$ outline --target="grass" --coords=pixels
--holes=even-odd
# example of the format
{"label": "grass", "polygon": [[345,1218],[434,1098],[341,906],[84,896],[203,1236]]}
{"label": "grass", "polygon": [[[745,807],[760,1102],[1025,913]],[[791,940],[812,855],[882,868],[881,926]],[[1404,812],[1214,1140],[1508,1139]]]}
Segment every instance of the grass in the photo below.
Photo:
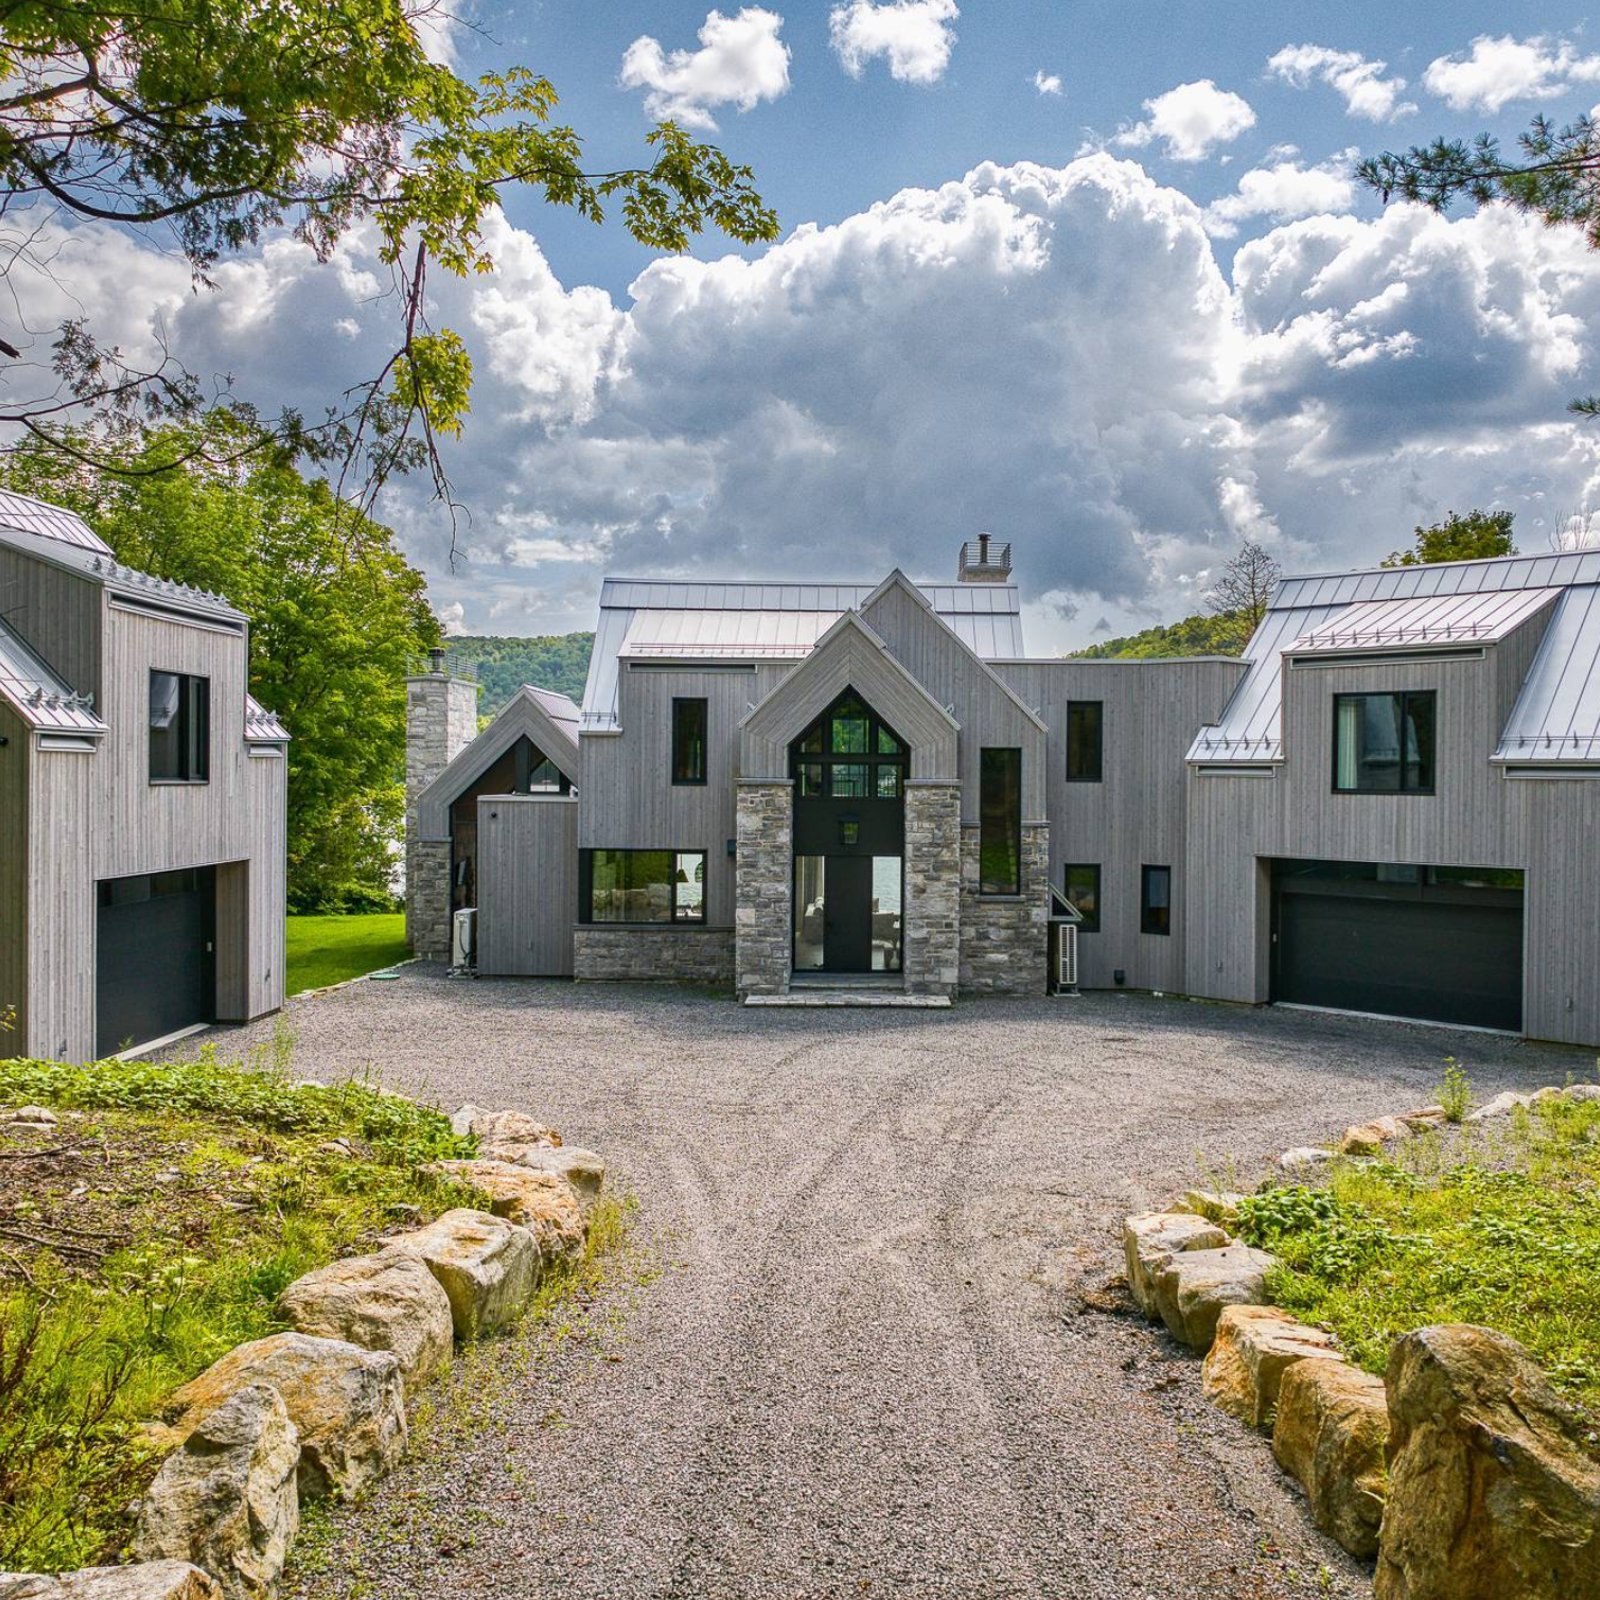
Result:
{"label": "grass", "polygon": [[1240,1233],[1247,1241],[1274,1252],[1281,1264],[1267,1279],[1270,1298],[1303,1319],[1333,1330],[1352,1360],[1371,1372],[1383,1373],[1392,1341],[1414,1328],[1442,1322],[1475,1322],[1507,1333],[1527,1347],[1556,1387],[1593,1416],[1600,1416],[1600,1104],[1551,1101],[1513,1112],[1512,1118],[1422,1135],[1390,1148],[1384,1160],[1337,1160],[1319,1173],[1316,1186],[1295,1185],[1266,1190],[1242,1203]]}
{"label": "grass", "polygon": [[47,1104],[57,1112],[56,1126],[30,1134],[9,1128],[0,1156],[0,1570],[56,1571],[117,1557],[129,1534],[128,1504],[142,1492],[158,1463],[140,1428],[166,1395],[236,1344],[280,1329],[276,1295],[299,1274],[462,1204],[482,1203],[475,1190],[420,1174],[416,1163],[471,1152],[440,1113],[360,1084],[296,1087],[268,1051],[253,1071],[207,1059],[180,1064],[102,1062],[83,1067],[27,1060],[0,1061],[0,1104]]}
{"label": "grass", "polygon": [[287,993],[291,995],[345,981],[385,968],[409,957],[402,912],[353,915],[308,915],[287,917]]}

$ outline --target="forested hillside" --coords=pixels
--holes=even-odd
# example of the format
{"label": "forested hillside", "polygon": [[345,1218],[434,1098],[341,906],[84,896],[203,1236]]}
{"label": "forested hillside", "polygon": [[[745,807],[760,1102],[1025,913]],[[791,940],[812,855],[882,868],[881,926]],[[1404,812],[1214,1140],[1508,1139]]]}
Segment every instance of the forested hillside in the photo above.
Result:
{"label": "forested hillside", "polygon": [[1072,658],[1085,659],[1177,657],[1203,655],[1236,655],[1242,651],[1252,631],[1251,623],[1238,613],[1192,615],[1172,624],[1156,626],[1130,636],[1115,638],[1072,653]]}
{"label": "forested hillside", "polygon": [[520,686],[526,683],[566,694],[576,701],[581,699],[594,635],[588,631],[556,636],[522,637],[496,636],[458,636],[447,642],[455,659],[475,662],[483,689],[479,704],[479,716],[493,716]]}

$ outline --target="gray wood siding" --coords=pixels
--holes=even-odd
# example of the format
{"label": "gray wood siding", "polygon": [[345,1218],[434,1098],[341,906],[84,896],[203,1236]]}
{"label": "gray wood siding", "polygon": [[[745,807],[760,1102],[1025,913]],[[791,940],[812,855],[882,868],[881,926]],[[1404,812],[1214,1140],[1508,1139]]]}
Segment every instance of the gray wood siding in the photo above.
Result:
{"label": "gray wood siding", "polygon": [[29,960],[29,1048],[34,1054],[69,1060],[88,1060],[94,1056],[96,905],[94,862],[97,832],[95,768],[102,754],[35,749],[31,759],[28,916]]}
{"label": "gray wood siding", "polygon": [[12,548],[0,544],[0,596],[8,622],[47,663],[78,692],[95,695],[97,704],[102,690],[101,621],[104,593],[98,584]]}
{"label": "gray wood siding", "polygon": [[[1187,990],[1211,997],[1262,1003],[1270,993],[1269,907],[1264,863],[1275,857],[1522,869],[1525,874],[1524,1028],[1531,1036],[1582,1043],[1600,1042],[1600,907],[1591,866],[1600,822],[1600,783],[1579,779],[1540,781],[1509,779],[1489,759],[1543,623],[1539,618],[1478,660],[1303,665],[1284,668],[1284,763],[1274,779],[1211,776],[1190,768],[1187,807],[1191,872],[1186,906]],[[1345,794],[1332,791],[1334,694],[1433,689],[1438,697],[1435,794]]]}
{"label": "gray wood siding", "polygon": [[962,823],[974,826],[979,820],[981,750],[985,747],[1017,747],[1023,751],[1023,819],[1032,822],[1045,820],[1047,786],[1045,764],[1046,734],[1031,713],[1037,702],[1021,703],[1012,685],[982,662],[908,589],[896,584],[864,611],[863,620],[882,637],[892,653],[941,705],[951,707],[959,727],[957,769],[962,788]]}
{"label": "gray wood siding", "polygon": [[[580,740],[580,845],[584,848],[647,848],[704,849],[707,853],[706,911],[708,927],[732,927],[734,906],[733,861],[726,855],[726,841],[736,837],[735,792],[739,747],[738,724],[753,703],[763,697],[763,678],[774,684],[781,676],[774,670],[708,670],[691,667],[632,670],[624,663],[619,682],[620,734],[584,734]],[[672,698],[701,696],[708,701],[707,784],[678,786],[671,783]]]}
{"label": "gray wood siding", "polygon": [[0,1056],[28,1052],[28,993],[29,773],[32,738],[31,731],[4,702],[0,702],[0,793],[0,1013],[10,1004],[18,1011],[13,1033],[0,1033]]}
{"label": "gray wood siding", "polygon": [[574,969],[574,924],[578,889],[577,872],[578,803],[574,797],[544,796],[481,797],[476,805],[481,888],[477,917],[477,970],[481,976],[572,976]]}
{"label": "gray wood siding", "polygon": [[[1030,707],[1037,707],[1050,730],[1044,742],[1046,814],[1050,823],[1050,879],[1059,889],[1067,862],[1101,866],[1101,929],[1079,937],[1080,983],[1087,988],[1112,987],[1114,971],[1122,969],[1128,987],[1180,991],[1185,971],[1183,908],[1192,891],[1185,844],[1183,755],[1199,726],[1216,718],[1243,672],[1238,662],[1209,660],[1153,662],[1065,661],[996,664],[996,669]],[[1069,701],[1100,701],[1103,707],[1103,778],[1098,784],[1066,781],[1066,709]],[[1172,867],[1172,934],[1164,936],[1140,933],[1141,866],[1148,864]]]}

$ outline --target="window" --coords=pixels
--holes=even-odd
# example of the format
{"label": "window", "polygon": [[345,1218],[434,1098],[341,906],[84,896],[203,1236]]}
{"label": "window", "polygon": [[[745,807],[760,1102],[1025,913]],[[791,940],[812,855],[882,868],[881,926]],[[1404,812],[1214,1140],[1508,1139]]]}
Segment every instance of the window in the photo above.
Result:
{"label": "window", "polygon": [[1067,709],[1066,735],[1067,741],[1066,777],[1068,782],[1101,782],[1103,773],[1103,703],[1098,701],[1069,701]]}
{"label": "window", "polygon": [[672,753],[672,784],[677,785],[704,785],[707,781],[707,751],[708,703],[705,698],[673,698]]}
{"label": "window", "polygon": [[791,746],[791,768],[800,798],[897,801],[902,797],[907,753],[902,741],[876,717],[854,691],[848,691]]}
{"label": "window", "polygon": [[1171,869],[1167,866],[1144,865],[1141,870],[1141,932],[1146,934],[1171,935]]}
{"label": "window", "polygon": [[1067,899],[1081,917],[1080,930],[1087,932],[1100,931],[1100,864],[1080,864],[1069,864],[1065,867],[1064,890]]}
{"label": "window", "polygon": [[203,677],[153,670],[149,678],[148,746],[150,783],[206,783],[209,776],[209,680]]}
{"label": "window", "polygon": [[581,907],[584,921],[599,923],[673,924],[704,923],[705,852],[697,851],[592,849],[584,852],[581,859]]}
{"label": "window", "polygon": [[1016,748],[983,748],[980,753],[980,895],[1016,895],[1021,893],[1021,750]]}
{"label": "window", "polygon": [[1435,733],[1435,692],[1336,695],[1334,699],[1334,760],[1333,787],[1336,792],[1375,793],[1432,793],[1434,786]]}

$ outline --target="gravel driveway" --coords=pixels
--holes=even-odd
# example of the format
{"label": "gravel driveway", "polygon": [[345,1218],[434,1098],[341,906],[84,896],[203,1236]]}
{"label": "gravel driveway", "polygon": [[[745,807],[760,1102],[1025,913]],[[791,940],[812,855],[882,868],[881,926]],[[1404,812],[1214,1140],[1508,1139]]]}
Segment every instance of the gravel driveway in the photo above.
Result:
{"label": "gravel driveway", "polygon": [[415,965],[396,983],[363,983],[291,1004],[295,1071],[318,1076],[373,1067],[389,1085],[442,1103],[525,1107],[602,1152],[640,1203],[636,1247],[660,1276],[620,1271],[573,1338],[561,1340],[506,1387],[488,1426],[415,1458],[357,1511],[338,1514],[321,1576],[301,1579],[302,1593],[629,1600],[633,1597],[1145,1597],[1180,1600],[1370,1593],[1365,1574],[1314,1531],[1260,1442],[1200,1399],[1198,1367],[1156,1330],[1083,1302],[1118,1269],[1120,1217],[1166,1200],[1204,1169],[1252,1178],[1268,1155],[1428,1097],[1447,1053],[1466,1061],[1479,1092],[1560,1080],[1588,1057],[1480,1034],[1121,995],[963,1003],[951,1012],[751,1011],[684,989],[451,979]]}

